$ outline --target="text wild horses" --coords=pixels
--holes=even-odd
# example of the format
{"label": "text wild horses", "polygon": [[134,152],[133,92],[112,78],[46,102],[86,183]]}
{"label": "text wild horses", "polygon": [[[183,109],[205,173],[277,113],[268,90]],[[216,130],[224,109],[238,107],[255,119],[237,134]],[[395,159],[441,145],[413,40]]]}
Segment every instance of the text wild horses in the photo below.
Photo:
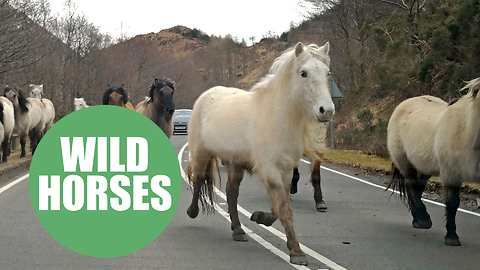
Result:
{"label": "text wild horses", "polygon": [[225,162],[228,172],[228,180],[226,188],[228,206],[234,240],[241,241],[247,240],[238,218],[237,205],[239,186],[245,171],[250,171],[258,175],[264,184],[272,202],[272,213],[257,211],[251,217],[252,221],[269,226],[279,218],[284,227],[287,237],[287,246],[290,251],[290,263],[307,265],[307,260],[297,241],[293,228],[293,217],[290,205],[290,190],[292,170],[297,166],[304,151],[304,137],[311,138],[307,125],[311,121],[329,122],[334,112],[334,104],[331,98],[327,76],[330,64],[328,43],[321,47],[314,45],[305,46],[299,42],[295,47],[281,55],[272,66],[278,65],[274,74],[269,74],[249,91],[223,87],[215,87],[202,94],[195,102],[189,126],[188,140],[191,159],[187,173],[193,188],[193,199],[186,213],[193,219],[199,214],[198,200],[208,209],[213,203],[214,174],[217,168],[217,157]]}
{"label": "text wild horses", "polygon": [[399,190],[402,195],[406,194],[413,219],[412,223],[415,228],[428,229],[433,225],[424,205],[421,200],[421,196],[424,190],[428,179],[432,176],[439,176],[444,186],[446,206],[446,226],[447,232],[445,239],[445,245],[459,246],[460,242],[456,231],[455,216],[460,203],[459,192],[463,182],[480,182],[480,155],[478,151],[480,147],[480,101],[478,97],[480,86],[480,77],[469,82],[463,89],[469,89],[468,94],[453,102],[448,103],[438,98],[431,96],[422,96],[409,99],[401,103],[394,111],[388,125],[388,136],[387,145],[394,165],[391,186]]}

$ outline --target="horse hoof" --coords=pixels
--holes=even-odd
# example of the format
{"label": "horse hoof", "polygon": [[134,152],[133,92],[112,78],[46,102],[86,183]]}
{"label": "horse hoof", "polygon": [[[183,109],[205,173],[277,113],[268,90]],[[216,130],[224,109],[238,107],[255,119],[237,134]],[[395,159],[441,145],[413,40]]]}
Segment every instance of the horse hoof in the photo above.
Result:
{"label": "horse hoof", "polygon": [[197,217],[199,212],[199,210],[198,206],[196,207],[189,206],[187,210],[187,213],[190,218],[192,218],[192,219]]}
{"label": "horse hoof", "polygon": [[413,227],[419,229],[430,229],[432,226],[432,222],[429,218],[428,220],[414,220],[412,223]]}
{"label": "horse hoof", "polygon": [[241,234],[234,234],[232,235],[234,240],[237,241],[246,242],[248,241],[247,237],[245,233]]}
{"label": "horse hoof", "polygon": [[308,264],[307,260],[306,259],[305,255],[290,255],[290,263],[293,264],[307,266]]}
{"label": "horse hoof", "polygon": [[264,211],[255,211],[252,215],[250,219],[251,221],[255,221],[256,223],[265,225],[266,226],[270,226],[278,219],[276,218],[271,216],[271,214],[263,212]]}
{"label": "horse hoof", "polygon": [[458,238],[449,238],[445,237],[445,245],[454,246],[461,246],[461,244]]}
{"label": "horse hoof", "polygon": [[325,212],[327,209],[327,207],[324,201],[323,200],[317,203],[316,204],[316,208],[318,212]]}
{"label": "horse hoof", "polygon": [[291,188],[290,189],[290,194],[296,194],[298,190],[297,185],[292,184]]}

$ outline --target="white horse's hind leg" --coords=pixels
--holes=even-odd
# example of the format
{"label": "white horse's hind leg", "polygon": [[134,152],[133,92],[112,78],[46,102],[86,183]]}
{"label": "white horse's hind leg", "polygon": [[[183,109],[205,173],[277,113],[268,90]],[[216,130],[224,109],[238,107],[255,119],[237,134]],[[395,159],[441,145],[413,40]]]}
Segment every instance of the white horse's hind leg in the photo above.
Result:
{"label": "white horse's hind leg", "polygon": [[7,162],[8,158],[9,154],[10,156],[11,147],[10,149],[11,141],[11,136],[8,135],[4,137],[3,141],[1,146],[3,154],[2,159],[2,163]]}
{"label": "white horse's hind leg", "polygon": [[227,198],[229,214],[230,214],[232,234],[234,240],[239,241],[247,241],[246,235],[241,226],[238,215],[237,204],[239,192],[239,187],[244,175],[244,169],[240,166],[229,163],[227,164],[228,172],[228,179],[226,187]]}
{"label": "white horse's hind leg", "polygon": [[27,137],[26,133],[21,133],[19,137],[20,137],[21,153],[20,157],[25,157],[26,155],[26,149],[25,151],[26,143],[26,135]]}
{"label": "white horse's hind leg", "polygon": [[324,200],[323,201],[323,196],[321,188],[321,174],[320,172],[321,160],[313,160],[311,166],[311,181],[312,185],[314,188],[314,199],[316,204],[316,208],[318,212],[323,212],[327,210],[327,207]]}
{"label": "white horse's hind leg", "polygon": [[[214,167],[216,167],[216,158],[212,158],[212,155],[205,151],[199,150],[201,151],[192,151],[195,153],[200,153],[192,156],[187,172],[190,184],[193,186],[193,192],[192,201],[190,205],[187,210],[187,213],[190,218],[194,218],[198,215],[199,211],[198,201],[201,200],[202,205],[203,209],[211,207],[206,203],[213,203],[212,199],[213,193]],[[210,202],[206,201],[210,197]]]}

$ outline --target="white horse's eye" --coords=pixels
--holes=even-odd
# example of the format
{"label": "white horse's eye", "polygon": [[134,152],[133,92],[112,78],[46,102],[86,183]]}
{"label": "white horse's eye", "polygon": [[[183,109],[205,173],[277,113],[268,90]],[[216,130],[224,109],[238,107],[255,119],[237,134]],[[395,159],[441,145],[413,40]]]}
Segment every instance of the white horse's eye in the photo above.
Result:
{"label": "white horse's eye", "polygon": [[302,77],[306,78],[307,76],[307,72],[302,70],[300,73]]}

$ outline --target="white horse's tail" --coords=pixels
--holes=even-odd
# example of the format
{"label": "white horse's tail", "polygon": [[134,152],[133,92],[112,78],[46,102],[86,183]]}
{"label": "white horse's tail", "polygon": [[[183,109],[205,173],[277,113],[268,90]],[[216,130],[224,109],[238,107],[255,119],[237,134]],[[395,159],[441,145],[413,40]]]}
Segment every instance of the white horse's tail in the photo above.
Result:
{"label": "white horse's tail", "polygon": [[326,146],[326,138],[327,124],[319,122],[315,120],[310,120],[305,124],[303,132],[303,139],[304,153],[311,158],[317,160],[322,160],[324,150]]}
{"label": "white horse's tail", "polygon": [[399,195],[402,202],[408,205],[409,209],[411,209],[411,206],[409,201],[407,198],[407,192],[406,181],[405,177],[401,174],[399,170],[395,165],[396,164],[392,163],[389,182],[386,189],[387,190],[391,188],[392,190],[392,196],[397,190],[399,193]]}
{"label": "white horse's tail", "polygon": [[[213,155],[208,164],[206,171],[202,174],[202,178],[198,180],[202,181],[201,186],[199,197],[202,207],[202,212],[207,214],[215,212],[215,193],[214,189],[215,185],[215,173],[218,173],[219,179],[221,182],[220,174],[217,157]],[[190,186],[195,186],[194,180],[194,176],[192,168],[190,163],[187,168],[187,174]]]}

